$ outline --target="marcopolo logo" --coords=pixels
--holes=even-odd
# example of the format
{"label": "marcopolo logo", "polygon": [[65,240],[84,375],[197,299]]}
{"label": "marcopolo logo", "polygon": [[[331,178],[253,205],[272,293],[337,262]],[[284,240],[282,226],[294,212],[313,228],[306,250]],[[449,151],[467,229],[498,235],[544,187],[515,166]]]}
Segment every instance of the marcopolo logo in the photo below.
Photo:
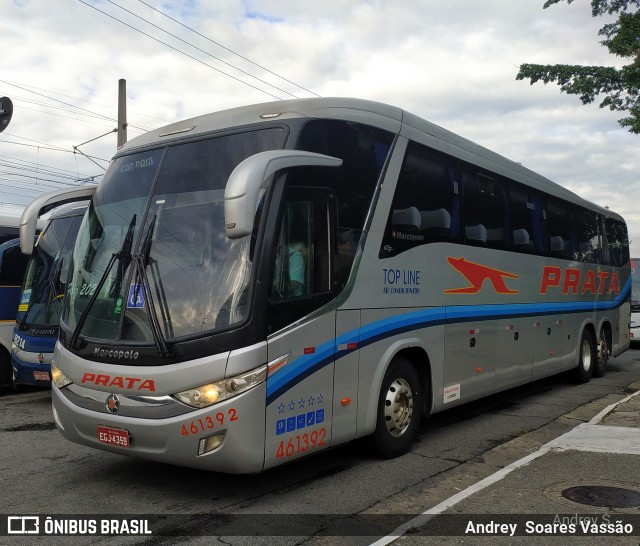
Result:
{"label": "marcopolo logo", "polygon": [[396,239],[414,242],[419,242],[424,241],[424,235],[418,234],[408,234],[393,230],[392,233],[392,237]]}
{"label": "marcopolo logo", "polygon": [[139,351],[129,350],[108,349],[100,347],[95,347],[93,355],[95,357],[102,357],[122,359],[137,360],[139,357]]}

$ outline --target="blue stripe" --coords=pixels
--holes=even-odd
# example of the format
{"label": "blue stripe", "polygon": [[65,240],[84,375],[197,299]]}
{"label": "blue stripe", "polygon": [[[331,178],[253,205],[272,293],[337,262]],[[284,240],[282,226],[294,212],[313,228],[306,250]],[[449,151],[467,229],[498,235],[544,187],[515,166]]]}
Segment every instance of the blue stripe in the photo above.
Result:
{"label": "blue stripe", "polygon": [[406,332],[432,326],[473,321],[480,321],[533,316],[542,316],[611,310],[617,308],[629,298],[631,287],[631,277],[615,300],[563,303],[559,302],[545,303],[515,304],[439,307],[416,310],[376,321],[346,333],[333,340],[317,347],[315,353],[300,357],[278,372],[267,381],[267,404],[271,403],[288,390],[313,373],[343,356],[352,352],[348,350],[338,350],[338,346],[349,343],[356,343],[361,348],[386,338]]}

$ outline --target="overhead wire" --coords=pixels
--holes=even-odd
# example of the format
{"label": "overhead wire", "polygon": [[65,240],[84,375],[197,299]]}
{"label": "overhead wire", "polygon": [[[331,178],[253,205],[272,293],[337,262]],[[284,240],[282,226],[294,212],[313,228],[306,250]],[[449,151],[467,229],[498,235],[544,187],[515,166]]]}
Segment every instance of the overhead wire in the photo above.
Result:
{"label": "overhead wire", "polygon": [[[112,117],[107,116],[72,104],[29,89],[21,85],[3,80],[0,79],[0,83],[13,86],[35,95],[40,96],[60,104],[73,108],[75,113],[95,117],[112,122],[117,123],[117,119]],[[148,128],[135,126],[137,125],[128,124],[128,126],[144,131],[148,131]],[[55,116],[59,114],[51,114]],[[64,115],[59,117],[65,117]]]}
{"label": "overhead wire", "polygon": [[[114,118],[78,106],[34,90],[43,91],[85,102],[92,102],[43,89],[0,80],[0,83],[13,86],[57,104],[53,105],[22,97],[17,100],[46,108],[56,108],[60,111],[98,120],[117,122]],[[65,175],[35,163],[35,167],[30,167],[27,161],[12,163],[12,157],[9,162],[0,162],[1,166],[24,172],[34,172],[35,177],[19,172],[0,172],[3,176],[20,177],[36,180],[40,187],[56,187],[46,183],[62,185],[77,185],[72,182],[42,178],[42,175],[58,177],[76,182],[83,182],[100,177],[102,174],[80,178],[80,174]],[[192,48],[261,83],[297,99],[294,94],[254,75],[206,51],[117,4],[111,0],[106,0],[111,4],[144,21],[148,24]],[[141,34],[179,53],[239,82],[279,100],[283,100],[278,96],[273,94],[205,62],[109,14],[82,0],[78,0],[82,3]],[[157,13],[266,72],[315,96],[320,96],[312,91],[274,72],[208,37],[149,4],[140,0],[140,2]],[[36,144],[30,144],[0,139],[4,143],[60,152],[73,153],[77,157],[76,152],[42,143],[16,135],[4,134]],[[61,115],[57,112],[49,112],[23,106],[22,108],[46,114],[104,126],[85,119]],[[14,186],[8,186],[19,191],[35,192],[39,190],[32,188],[21,188]],[[128,127],[134,130],[149,131],[148,127],[140,127],[129,123]],[[7,183],[26,184],[21,180],[9,180],[5,178],[1,180]],[[87,155],[87,157],[108,163],[109,160]],[[13,193],[12,195],[29,196]],[[147,117],[154,117],[141,114]]]}
{"label": "overhead wire", "polygon": [[159,39],[154,37],[147,33],[141,30],[94,6],[83,0],[77,0],[81,3],[99,12],[133,30],[179,53],[193,60],[227,76],[262,93],[266,94],[278,100],[282,100],[280,97],[253,85],[205,62]]}
{"label": "overhead wire", "polygon": [[130,14],[145,21],[146,23],[170,36],[191,47],[243,74],[260,82],[260,83],[268,85],[279,91],[288,95],[294,98],[299,98],[293,94],[248,72],[229,63],[189,42],[151,22],[148,20],[123,7],[112,0],[107,0],[109,3]]}
{"label": "overhead wire", "polygon": [[[39,91],[44,91],[51,94],[61,96],[82,102],[92,104],[106,108],[112,109],[116,109],[118,108],[111,105],[107,105],[86,99],[80,98],[50,90],[41,88],[23,83],[17,84],[13,82],[4,81],[0,80],[0,82],[10,85],[14,85],[16,86],[21,85],[23,89],[30,91],[30,89],[35,89]],[[172,121],[165,119],[135,111],[128,109],[128,114],[135,114],[135,115],[149,118],[168,123]]]}
{"label": "overhead wire", "polygon": [[192,32],[214,44],[231,53],[259,68],[315,96],[320,97],[320,95],[299,84],[292,81],[283,76],[278,74],[259,64],[231,49],[199,32],[178,20],[149,4],[143,0],[138,0],[138,1],[161,15],[182,26]]}

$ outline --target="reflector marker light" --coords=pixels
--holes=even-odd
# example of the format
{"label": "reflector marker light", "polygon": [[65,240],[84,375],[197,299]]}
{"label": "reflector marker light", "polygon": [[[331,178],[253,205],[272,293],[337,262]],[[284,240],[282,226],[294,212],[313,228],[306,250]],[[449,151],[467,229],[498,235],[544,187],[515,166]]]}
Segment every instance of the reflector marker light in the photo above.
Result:
{"label": "reflector marker light", "polygon": [[288,364],[290,355],[291,353],[289,352],[275,359],[268,363],[268,376],[272,375],[282,368]]}

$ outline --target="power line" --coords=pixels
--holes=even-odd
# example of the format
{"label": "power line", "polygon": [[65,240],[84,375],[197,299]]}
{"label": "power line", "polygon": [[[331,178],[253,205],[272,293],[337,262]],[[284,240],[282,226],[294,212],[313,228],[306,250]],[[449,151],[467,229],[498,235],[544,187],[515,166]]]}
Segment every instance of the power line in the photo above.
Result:
{"label": "power line", "polygon": [[171,20],[203,38],[248,62],[257,67],[309,93],[315,96],[319,97],[321,96],[303,86],[292,81],[274,72],[225,46],[204,35],[192,28],[177,20],[160,10],[141,0],[138,1],[140,2],[156,12]]}
{"label": "power line", "polygon": [[[5,133],[16,138],[36,143],[37,144],[24,144],[22,143],[3,140],[0,140],[0,142],[31,147],[53,151],[56,151],[66,153],[77,153],[73,150],[69,150],[64,148],[58,147],[53,147],[49,145],[30,139],[16,135]],[[104,162],[110,162],[110,160],[91,156],[93,159],[97,159]]]}
{"label": "power line", "polygon": [[[13,86],[35,95],[43,97],[51,101],[73,108],[75,112],[81,114],[99,118],[108,121],[117,123],[117,119],[85,109],[38,92],[29,89],[21,85],[8,82],[4,80],[0,80],[0,83]],[[142,131],[147,131],[148,129],[129,124],[131,125],[128,126],[136,128]],[[40,112],[43,113],[47,113],[51,115],[60,115],[58,114],[51,114],[47,112]],[[82,122],[87,120],[78,120]],[[63,118],[67,116],[59,116]],[[74,120],[78,118],[70,118]]]}
{"label": "power line", "polygon": [[[87,103],[111,109],[117,109],[117,107],[96,102],[81,98],[68,95],[50,90],[44,89],[38,87],[23,83],[17,84],[13,82],[2,82],[10,85],[17,86],[21,85],[26,90],[30,92],[30,89],[36,89],[40,91],[45,91],[52,94],[61,96],[72,99],[78,101]],[[128,114],[132,113],[141,116],[149,118],[168,123],[172,121],[166,119],[153,116],[139,112],[133,111],[128,109]]]}
{"label": "power line", "polygon": [[[16,145],[28,147],[37,148],[45,150],[55,151],[63,153],[70,153],[74,154],[77,153],[73,150],[68,150],[42,145],[27,144],[0,139],[0,142]],[[109,163],[110,160],[105,159],[92,156],[87,156],[93,159]],[[22,138],[21,136],[17,138]]]}
{"label": "power line", "polygon": [[[45,169],[52,173],[56,173],[63,177],[71,178],[76,175],[80,176],[78,172],[48,165],[23,159],[16,158],[9,156],[0,155],[0,162],[5,161],[10,162],[3,166],[10,166],[13,161],[17,166],[24,167],[36,166],[40,169]],[[81,176],[87,176],[86,174]],[[3,165],[1,162],[0,165]]]}
{"label": "power line", "polygon": [[257,87],[215,67],[179,49],[156,38],[141,30],[136,28],[113,16],[89,4],[83,0],[78,0],[78,1],[95,10],[149,38],[193,60],[229,77],[254,89],[270,96],[278,100],[282,100],[280,97]]}
{"label": "power line", "polygon": [[144,18],[130,11],[111,0],[107,0],[108,2],[135,17],[143,20],[148,24],[153,27],[189,46],[222,63],[233,69],[238,71],[262,83],[270,86],[281,92],[286,94],[294,98],[299,98],[293,94],[281,88],[247,72],[216,56],[177,36]]}

